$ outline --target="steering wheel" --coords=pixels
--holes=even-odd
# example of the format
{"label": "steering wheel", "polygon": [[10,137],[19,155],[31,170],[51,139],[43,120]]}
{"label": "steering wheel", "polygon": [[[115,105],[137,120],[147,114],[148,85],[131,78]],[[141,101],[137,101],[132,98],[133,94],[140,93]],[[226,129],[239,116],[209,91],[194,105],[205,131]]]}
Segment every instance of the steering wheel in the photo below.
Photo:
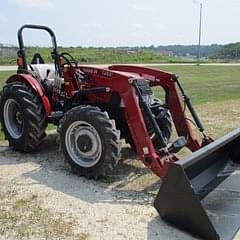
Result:
{"label": "steering wheel", "polygon": [[77,61],[73,58],[73,56],[66,52],[64,52],[60,54],[59,57],[62,57],[64,60],[65,62],[61,65],[63,66],[67,64],[68,65],[73,67],[74,64],[76,68],[78,65]]}

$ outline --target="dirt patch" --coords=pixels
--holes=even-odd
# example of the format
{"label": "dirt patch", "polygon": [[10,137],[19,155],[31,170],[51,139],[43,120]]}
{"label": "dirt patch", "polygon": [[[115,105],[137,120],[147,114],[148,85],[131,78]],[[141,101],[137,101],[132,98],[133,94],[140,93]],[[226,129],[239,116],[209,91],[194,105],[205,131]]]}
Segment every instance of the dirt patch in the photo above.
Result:
{"label": "dirt patch", "polygon": [[[19,198],[14,190],[9,192],[9,187],[8,190],[1,198],[0,203],[1,204],[0,211],[0,235],[4,236],[8,239],[30,239],[34,238],[41,239],[61,239],[64,235],[65,239],[81,240],[85,240],[89,238],[87,233],[74,233],[73,228],[75,222],[70,220],[66,221],[60,216],[56,217],[47,209],[43,209],[37,195],[27,195],[29,196]],[[5,192],[2,188],[0,192]],[[3,183],[2,186],[6,186]],[[13,186],[8,186],[11,188]]]}

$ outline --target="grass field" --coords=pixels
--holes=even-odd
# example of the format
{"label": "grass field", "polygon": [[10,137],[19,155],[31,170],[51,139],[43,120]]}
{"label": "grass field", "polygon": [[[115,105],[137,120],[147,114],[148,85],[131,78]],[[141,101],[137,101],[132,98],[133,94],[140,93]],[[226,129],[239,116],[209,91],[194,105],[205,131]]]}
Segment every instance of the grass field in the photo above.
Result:
{"label": "grass field", "polygon": [[8,78],[10,76],[16,72],[13,71],[4,71],[0,72],[0,90],[2,87],[5,83],[5,82]]}
{"label": "grass field", "polygon": [[223,101],[240,98],[240,66],[207,66],[161,66],[159,69],[172,72],[178,75],[181,82],[186,92],[191,98],[194,104],[199,104],[218,101]]}
{"label": "grass field", "polygon": [[[178,75],[183,86],[187,93],[191,98],[193,103],[201,110],[200,115],[204,115],[207,111],[210,115],[209,109],[205,109],[205,108],[201,106],[208,106],[208,104],[213,104],[210,106],[225,106],[225,111],[218,111],[219,115],[216,119],[221,119],[224,115],[228,115],[227,111],[232,105],[227,103],[231,100],[239,99],[239,109],[240,107],[240,67],[236,66],[161,66],[160,69],[172,72]],[[0,72],[0,88],[4,83],[4,81],[14,72]],[[161,93],[156,88],[155,93],[156,97],[161,97]],[[0,134],[0,141],[3,137],[2,132]],[[234,101],[235,105],[236,105],[238,101]]]}
{"label": "grass field", "polygon": [[[130,52],[125,49],[117,48],[77,48],[61,48],[61,47],[57,50],[60,52],[67,52],[71,54],[77,61],[83,64],[89,63],[90,64],[98,64],[129,63],[152,63],[175,62],[182,62],[184,61],[176,57],[168,56],[164,56],[158,53],[148,50],[143,49],[135,51],[130,51]],[[40,53],[43,59],[47,64],[53,62],[51,57],[51,53],[52,49],[50,48],[40,48],[36,49],[35,47],[27,47],[26,50],[27,61],[30,63],[34,54],[37,52]],[[7,58],[0,57],[0,65],[16,65],[16,56]]]}

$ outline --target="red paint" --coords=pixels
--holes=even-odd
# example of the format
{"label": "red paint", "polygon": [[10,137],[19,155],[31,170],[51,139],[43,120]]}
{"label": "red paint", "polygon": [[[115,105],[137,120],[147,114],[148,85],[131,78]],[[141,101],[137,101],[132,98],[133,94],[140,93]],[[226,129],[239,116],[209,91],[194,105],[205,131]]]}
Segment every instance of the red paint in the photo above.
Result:
{"label": "red paint", "polygon": [[[187,137],[188,141],[187,146],[191,151],[195,151],[214,140],[211,139],[207,140],[201,144],[198,141],[186,117],[184,109],[183,100],[179,92],[178,86],[174,79],[175,79],[175,75],[171,73],[165,72],[155,69],[126,65],[118,65],[114,66],[110,66],[108,69],[104,69],[88,66],[80,66],[80,70],[84,72],[88,77],[87,81],[78,79],[76,73],[77,69],[73,67],[65,67],[63,71],[65,97],[70,100],[78,90],[86,88],[105,87],[110,89],[108,93],[94,94],[87,94],[86,97],[89,103],[93,104],[102,103],[108,103],[111,99],[112,93],[115,92],[119,94],[125,107],[125,118],[129,127],[136,149],[138,155],[145,165],[151,169],[154,173],[160,177],[165,176],[169,164],[178,160],[177,156],[170,153],[166,149],[162,149],[160,152],[156,152],[151,139],[148,134],[147,128],[145,124],[143,115],[139,106],[135,91],[132,85],[132,80],[137,79],[145,79],[149,80],[151,86],[161,86],[166,92],[167,96],[167,105],[172,117],[178,135]],[[20,81],[29,83],[42,99],[46,111],[48,115],[51,113],[52,109],[48,98],[44,95],[44,91],[39,82],[30,75],[24,74],[18,74],[11,77],[7,82]]]}
{"label": "red paint", "polygon": [[178,86],[174,80],[175,74],[164,72],[159,70],[134,66],[120,65],[117,66],[111,66],[107,69],[102,69],[89,66],[82,66],[81,70],[90,76],[90,83],[91,87],[107,87],[111,89],[111,92],[106,94],[92,94],[88,96],[90,102],[97,103],[103,102],[107,103],[110,99],[112,92],[116,92],[120,95],[125,106],[125,117],[135,144],[138,156],[146,166],[150,168],[158,176],[163,177],[165,174],[170,163],[178,160],[177,156],[169,153],[167,150],[162,150],[159,154],[155,150],[153,144],[148,134],[142,113],[139,107],[135,93],[131,84],[131,79],[149,79],[151,86],[160,86],[165,89],[168,96],[168,107],[173,119],[177,132],[179,136],[188,136],[188,142],[187,146],[191,151],[195,151],[202,147],[193,132],[185,113],[182,98],[179,93]]}
{"label": "red paint", "polygon": [[135,66],[123,65],[118,65],[114,66],[110,66],[110,70],[122,71],[132,73],[136,73],[140,76],[151,81],[151,86],[161,86],[165,90],[168,97],[168,101],[167,104],[172,117],[174,122],[175,127],[179,136],[188,136],[188,143],[187,147],[192,151],[198,150],[201,146],[192,130],[184,110],[183,102],[177,84],[174,80],[175,76],[174,74],[154,69]]}
{"label": "red paint", "polygon": [[23,82],[27,83],[37,92],[41,99],[47,116],[51,114],[52,110],[52,108],[49,100],[45,94],[44,95],[44,91],[42,87],[38,81],[30,75],[28,74],[16,74],[12,76],[7,80],[7,83],[14,82]]}

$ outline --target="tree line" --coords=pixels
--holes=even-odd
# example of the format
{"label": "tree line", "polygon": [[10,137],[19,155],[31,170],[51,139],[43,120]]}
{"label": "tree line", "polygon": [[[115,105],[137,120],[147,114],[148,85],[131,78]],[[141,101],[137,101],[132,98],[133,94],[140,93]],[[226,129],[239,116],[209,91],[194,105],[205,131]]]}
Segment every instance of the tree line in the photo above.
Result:
{"label": "tree line", "polygon": [[235,42],[237,43],[232,43],[225,45],[218,51],[209,56],[210,58],[215,59],[233,59],[235,60],[240,59],[240,42]]}

